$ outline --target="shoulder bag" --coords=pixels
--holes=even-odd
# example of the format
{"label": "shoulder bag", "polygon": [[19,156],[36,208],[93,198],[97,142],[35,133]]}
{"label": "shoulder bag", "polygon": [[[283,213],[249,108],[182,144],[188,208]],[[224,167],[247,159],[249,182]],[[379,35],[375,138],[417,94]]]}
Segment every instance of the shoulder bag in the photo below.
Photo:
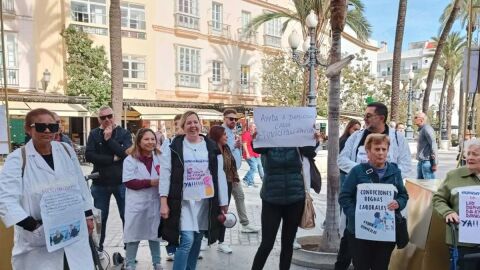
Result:
{"label": "shoulder bag", "polygon": [[[311,229],[315,228],[315,216],[316,218],[315,210],[313,204],[313,200],[310,195],[309,191],[309,187],[307,186],[305,177],[303,171],[303,165],[302,168],[302,172],[301,170],[303,181],[304,181],[305,197],[305,203],[303,212],[299,226],[300,228],[305,229]],[[302,165],[303,163],[303,159],[301,154],[298,148],[297,147],[297,151]]]}

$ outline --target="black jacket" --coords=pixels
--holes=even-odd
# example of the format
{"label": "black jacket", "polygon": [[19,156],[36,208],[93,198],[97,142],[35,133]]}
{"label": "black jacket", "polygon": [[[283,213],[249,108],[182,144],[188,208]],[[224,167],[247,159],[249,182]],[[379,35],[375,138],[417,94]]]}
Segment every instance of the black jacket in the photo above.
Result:
{"label": "black jacket", "polygon": [[[113,186],[122,184],[123,161],[127,155],[124,151],[132,145],[132,139],[130,133],[125,129],[119,126],[118,126],[113,130],[111,138],[107,141],[104,140],[103,129],[97,128],[91,130],[87,142],[86,151],[85,153],[87,161],[93,163],[94,167],[92,172],[100,172],[100,178],[93,180],[95,184],[105,186]],[[115,155],[121,159],[114,161],[114,157]]]}
{"label": "black jacket", "polygon": [[[162,219],[161,224],[161,237],[171,244],[178,246],[179,242],[180,227],[181,207],[183,196],[184,163],[183,152],[183,143],[185,135],[175,136],[170,145],[172,166],[171,171],[171,182],[167,201],[170,211],[168,219]],[[211,244],[215,243],[218,239],[220,230],[223,225],[218,221],[217,217],[221,213],[218,196],[218,164],[217,157],[220,153],[215,142],[203,136],[206,142],[208,153],[209,165],[209,169],[213,179],[214,189],[214,197],[209,199],[208,243]]]}

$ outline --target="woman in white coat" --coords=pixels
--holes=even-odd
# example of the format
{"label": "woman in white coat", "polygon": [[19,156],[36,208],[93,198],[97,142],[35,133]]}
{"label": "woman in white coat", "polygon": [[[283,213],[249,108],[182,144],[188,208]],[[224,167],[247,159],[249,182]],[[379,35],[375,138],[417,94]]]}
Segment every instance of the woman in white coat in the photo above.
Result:
{"label": "woman in white coat", "polygon": [[[25,123],[25,130],[32,138],[24,147],[16,150],[8,156],[0,176],[0,216],[6,227],[14,225],[14,246],[12,252],[12,265],[14,270],[35,269],[63,270],[65,266],[72,270],[93,269],[93,262],[87,236],[93,231],[92,199],[75,153],[71,147],[59,142],[54,141],[55,134],[59,131],[59,124],[55,122],[52,112],[41,108],[30,111],[26,116]],[[69,225],[79,225],[78,239],[73,240],[67,245],[68,238],[64,240],[63,248],[54,247],[51,241],[46,241],[45,232],[50,233],[56,228],[68,228]],[[56,198],[63,196],[69,200],[74,206],[66,206],[62,211],[67,211],[72,218],[64,216],[61,221],[51,216],[44,209],[56,207],[49,201],[45,199],[49,197]]]}
{"label": "woman in white coat", "polygon": [[124,241],[126,244],[126,265],[128,270],[133,270],[137,266],[135,261],[139,243],[142,240],[148,240],[152,259],[152,263],[155,270],[162,269],[160,262],[160,247],[158,239],[158,233],[160,222],[160,199],[158,193],[158,189],[160,173],[160,152],[156,147],[157,143],[155,133],[150,129],[145,128],[139,130],[135,138],[135,142],[133,146],[126,151],[130,155],[124,160],[123,167],[123,181],[126,187],[125,212]]}

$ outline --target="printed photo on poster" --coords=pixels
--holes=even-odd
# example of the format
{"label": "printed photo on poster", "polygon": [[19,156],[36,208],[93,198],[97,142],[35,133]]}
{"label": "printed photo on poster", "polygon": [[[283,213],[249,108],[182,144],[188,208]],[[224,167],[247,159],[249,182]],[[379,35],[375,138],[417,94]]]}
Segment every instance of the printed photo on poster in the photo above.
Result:
{"label": "printed photo on poster", "polygon": [[50,238],[50,245],[52,246],[60,244],[60,243],[69,241],[79,236],[80,231],[81,227],[80,221],[70,224],[66,224],[53,228],[51,228],[49,232]]}

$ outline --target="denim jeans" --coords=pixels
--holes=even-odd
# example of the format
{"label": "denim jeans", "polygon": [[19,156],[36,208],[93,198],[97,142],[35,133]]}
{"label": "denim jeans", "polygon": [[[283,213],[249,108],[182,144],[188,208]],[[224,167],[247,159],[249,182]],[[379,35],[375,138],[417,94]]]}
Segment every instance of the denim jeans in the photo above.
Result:
{"label": "denim jeans", "polygon": [[246,159],[250,169],[249,170],[244,177],[244,180],[247,185],[253,185],[254,183],[254,176],[256,172],[258,172],[260,176],[260,177],[263,181],[264,173],[263,168],[260,157],[251,157],[250,159]]}
{"label": "denim jeans", "polygon": [[102,223],[101,230],[101,234],[99,244],[99,250],[102,251],[105,238],[105,234],[109,212],[111,194],[115,197],[118,206],[119,214],[123,225],[124,223],[125,194],[125,188],[124,184],[116,186],[104,186],[92,184],[91,189],[92,196],[94,200],[94,207],[101,210],[101,219]]}
{"label": "denim jeans", "polygon": [[176,250],[174,263],[173,266],[173,270],[195,270],[198,258],[200,252],[201,242],[205,231],[196,232],[192,231],[180,231],[180,241],[179,245]]}
{"label": "denim jeans", "polygon": [[417,179],[435,179],[435,175],[433,171],[432,172],[431,164],[429,160],[425,160],[427,161],[418,161],[417,168]]}
{"label": "denim jeans", "polygon": [[[129,269],[135,269],[136,265],[136,256],[138,248],[140,241],[135,241],[137,242],[130,242],[126,243],[126,266],[131,268]],[[159,241],[149,240],[149,246],[152,259],[152,265],[155,267],[156,264],[160,264],[161,259],[160,256],[160,246]]]}
{"label": "denim jeans", "polygon": [[178,247],[169,243],[168,244],[166,247],[167,254],[175,254],[177,248]]}

